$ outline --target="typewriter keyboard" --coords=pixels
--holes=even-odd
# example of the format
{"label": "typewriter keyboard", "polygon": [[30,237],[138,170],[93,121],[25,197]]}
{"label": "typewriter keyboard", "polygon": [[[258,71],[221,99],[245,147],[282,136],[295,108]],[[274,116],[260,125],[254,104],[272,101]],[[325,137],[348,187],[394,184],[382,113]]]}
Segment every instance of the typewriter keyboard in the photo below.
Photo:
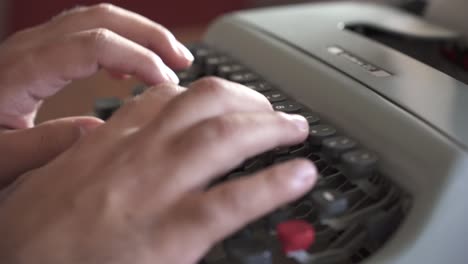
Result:
{"label": "typewriter keyboard", "polygon": [[[248,175],[269,165],[299,157],[305,157],[314,162],[320,172],[320,176],[316,187],[302,198],[275,211],[241,230],[213,248],[200,263],[205,264],[281,264],[298,263],[321,264],[346,264],[359,263],[372,255],[387,242],[398,228],[410,208],[411,198],[391,180],[379,171],[378,156],[343,131],[337,129],[310,109],[288,97],[287,91],[283,91],[228,55],[202,44],[189,47],[195,57],[195,62],[190,68],[177,73],[183,87],[204,76],[218,76],[244,85],[265,95],[275,110],[303,115],[308,121],[310,126],[309,138],[304,142],[295,146],[277,148],[252,158],[213,184]],[[113,98],[106,98],[97,100],[95,108],[96,115],[104,119],[108,118],[121,104],[120,100]],[[134,95],[142,93],[146,87],[140,84],[133,91]]]}

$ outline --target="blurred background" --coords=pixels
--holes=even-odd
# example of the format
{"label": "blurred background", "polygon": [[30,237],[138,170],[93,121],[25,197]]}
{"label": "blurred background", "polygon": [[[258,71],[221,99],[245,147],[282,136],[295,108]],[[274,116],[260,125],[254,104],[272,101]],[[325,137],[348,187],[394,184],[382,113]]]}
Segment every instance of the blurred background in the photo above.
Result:
{"label": "blurred background", "polygon": [[[185,43],[197,41],[202,35],[207,26],[215,18],[227,12],[243,9],[274,5],[292,4],[302,2],[319,2],[319,0],[208,0],[197,1],[179,0],[159,1],[141,0],[109,0],[108,2],[136,12],[148,17],[170,29],[178,39]],[[93,77],[75,82],[69,87],[46,102],[39,113],[38,122],[60,117],[89,113],[92,109],[96,98],[113,96],[122,97],[128,96],[130,88],[136,84],[137,80],[124,81],[111,79],[106,73],[99,73]],[[45,22],[55,15],[79,5],[92,5],[102,2],[97,0],[50,0],[42,1],[20,0],[0,0],[0,40],[5,38],[16,31]],[[425,0],[369,0],[367,1],[404,6],[411,10],[413,4],[422,2]]]}
{"label": "blurred background", "polygon": [[[106,1],[136,12],[155,20],[172,30],[179,30],[186,31],[191,28],[199,28],[204,26],[217,16],[224,13],[236,10],[259,6],[302,2],[299,0],[215,0],[191,1],[183,0],[159,1],[139,0],[111,0]],[[53,16],[63,11],[78,5],[90,5],[102,2],[97,0],[51,0],[35,2],[28,0],[1,0],[0,3],[0,33],[3,38],[12,32],[41,23],[49,19]]]}
{"label": "blurred background", "polygon": [[[290,4],[304,2],[311,2],[328,1],[326,0],[216,0],[189,1],[185,0],[155,1],[147,0],[109,0],[108,2],[125,8],[141,14],[157,21],[172,30],[181,30],[186,33],[186,29],[202,27],[206,25],[216,17],[224,13],[237,10],[272,5]],[[63,11],[78,5],[90,5],[102,2],[97,0],[48,0],[39,2],[28,0],[0,0],[0,37],[4,37],[18,30],[38,24],[48,20],[53,16]],[[392,4],[399,4],[407,2],[416,2],[412,0],[371,0],[371,2],[376,2]]]}

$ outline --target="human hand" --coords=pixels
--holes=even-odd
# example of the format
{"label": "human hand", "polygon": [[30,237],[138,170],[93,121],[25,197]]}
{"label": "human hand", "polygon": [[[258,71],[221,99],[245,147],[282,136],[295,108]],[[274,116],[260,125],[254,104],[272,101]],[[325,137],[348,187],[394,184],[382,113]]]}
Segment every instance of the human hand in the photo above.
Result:
{"label": "human hand", "polygon": [[165,28],[141,16],[108,4],[94,6],[77,8],[62,14],[42,25],[15,34],[0,46],[0,134],[0,188],[22,173],[43,165],[68,148],[80,136],[80,132],[86,132],[102,123],[99,119],[88,117],[76,117],[52,121],[37,128],[33,128],[36,114],[43,100],[57,92],[72,80],[89,76],[101,68],[114,72],[134,75],[149,84],[157,84],[163,82],[179,82],[171,68],[176,69],[184,68],[190,65],[193,58],[189,51]]}
{"label": "human hand", "polygon": [[114,72],[135,75],[147,83],[153,85],[168,81],[178,82],[177,77],[169,67],[176,69],[185,68],[191,64],[193,57],[187,49],[165,28],[139,15],[108,4],[102,4],[90,7],[79,7],[58,16],[45,24],[17,33],[3,43],[0,48],[0,126],[14,129],[32,127],[35,115],[42,100],[56,93],[72,80],[89,76],[94,73],[100,68],[104,68]]}
{"label": "human hand", "polygon": [[213,78],[206,78],[192,84],[188,90],[171,84],[163,84],[148,90],[119,109],[108,122],[80,140],[56,159],[43,167],[28,173],[8,189],[0,205],[0,259],[6,263],[24,264],[29,263],[88,263],[183,264],[196,263],[214,244],[243,226],[275,208],[300,197],[311,188],[316,179],[316,169],[309,161],[299,159],[276,165],[256,173],[207,188],[208,183],[231,170],[248,158],[279,146],[296,144],[306,139],[308,132],[308,123],[302,116],[274,112],[269,103],[262,95],[240,85]]}

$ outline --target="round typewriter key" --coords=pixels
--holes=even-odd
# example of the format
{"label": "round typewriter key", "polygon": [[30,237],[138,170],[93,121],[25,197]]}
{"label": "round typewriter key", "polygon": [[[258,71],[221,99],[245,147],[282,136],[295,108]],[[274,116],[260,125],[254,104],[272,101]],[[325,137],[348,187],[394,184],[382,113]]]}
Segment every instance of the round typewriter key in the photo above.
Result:
{"label": "round typewriter key", "polygon": [[275,111],[279,111],[287,113],[294,113],[299,112],[302,108],[302,106],[298,103],[291,101],[285,101],[281,102],[275,103],[272,105]]}
{"label": "round typewriter key", "polygon": [[344,175],[350,179],[355,180],[367,178],[371,177],[377,168],[378,159],[376,155],[366,150],[359,149],[345,153],[342,157],[343,169]]}
{"label": "round typewriter key", "polygon": [[249,72],[238,72],[240,73],[235,73],[231,74],[228,78],[228,80],[239,83],[243,84],[256,81],[258,80],[258,76],[256,74]]}
{"label": "round typewriter key", "polygon": [[337,161],[341,158],[342,154],[355,148],[356,148],[357,144],[355,141],[349,138],[342,136],[336,136],[338,137],[333,137],[327,138],[323,140],[322,148],[324,153],[326,157],[333,161]]}
{"label": "round typewriter key", "polygon": [[217,73],[217,68],[218,70],[219,65],[226,63],[230,60],[229,57],[228,57],[224,55],[214,55],[206,57],[205,62],[205,74],[208,75],[213,75]]}
{"label": "round typewriter key", "polygon": [[269,91],[272,89],[271,85],[268,84],[268,83],[261,81],[257,81],[259,82],[255,82],[247,83],[244,85],[256,91],[261,93]]}
{"label": "round typewriter key", "polygon": [[319,124],[321,125],[315,125],[310,127],[309,132],[309,141],[312,146],[321,146],[324,139],[334,136],[336,133],[336,129],[328,125],[324,124]]}
{"label": "round typewriter key", "polygon": [[265,241],[260,240],[256,239],[228,239],[224,244],[224,248],[229,259],[231,261],[234,263],[245,264],[273,264],[273,258],[271,249],[267,246]]}
{"label": "round typewriter key", "polygon": [[189,49],[192,53],[195,59],[194,63],[197,64],[204,64],[205,62],[205,58],[209,56],[214,54],[214,51],[209,48],[205,46],[201,45],[202,46],[198,46],[190,47]]}
{"label": "round typewriter key", "polygon": [[101,98],[96,100],[95,103],[94,107],[95,111],[97,117],[101,118],[102,120],[106,120],[111,117],[114,112],[119,109],[122,104],[122,100],[118,98],[114,97],[109,97],[111,98]]}
{"label": "round typewriter key", "polygon": [[281,92],[275,91],[272,91],[264,93],[264,96],[268,99],[270,103],[274,103],[279,102],[286,100],[286,96],[284,96]]}
{"label": "round typewriter key", "polygon": [[282,246],[283,252],[287,254],[296,251],[306,250],[314,243],[315,239],[315,230],[313,226],[307,222],[302,220],[290,220],[285,222],[278,224],[276,228],[277,234]]}
{"label": "round typewriter key", "polygon": [[190,67],[184,70],[176,72],[176,74],[178,77],[180,81],[180,83],[189,83],[194,81],[200,77],[203,74],[201,69],[200,66],[194,64]]}
{"label": "round typewriter key", "polygon": [[316,115],[312,113],[308,112],[303,112],[299,114],[303,116],[304,116],[308,122],[309,124],[309,126],[317,125],[320,122],[320,118]]}
{"label": "round typewriter key", "polygon": [[232,74],[237,72],[244,71],[245,69],[245,67],[243,65],[235,63],[231,63],[229,64],[225,64],[218,66],[216,71],[218,76],[222,78],[226,78]]}
{"label": "round typewriter key", "polygon": [[319,212],[319,218],[322,219],[331,218],[339,216],[343,214],[347,211],[348,207],[348,200],[342,194],[337,191],[329,189],[318,189],[313,191],[310,195],[311,202],[318,208]]}

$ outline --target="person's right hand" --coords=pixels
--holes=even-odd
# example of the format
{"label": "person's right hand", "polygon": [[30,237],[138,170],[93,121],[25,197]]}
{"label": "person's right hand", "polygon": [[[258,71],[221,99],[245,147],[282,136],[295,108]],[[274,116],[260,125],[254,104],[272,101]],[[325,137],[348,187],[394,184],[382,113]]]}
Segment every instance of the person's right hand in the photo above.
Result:
{"label": "person's right hand", "polygon": [[214,244],[243,226],[280,206],[305,194],[316,181],[317,173],[311,161],[300,159],[276,165],[256,173],[207,188],[208,183],[231,170],[248,158],[279,146],[296,144],[306,139],[309,125],[302,116],[274,112],[265,97],[243,86],[213,78],[206,78],[192,84],[188,90],[171,84],[163,84],[148,90],[125,105],[107,122],[79,141],[56,159],[43,167],[25,174],[7,190],[0,204],[0,258],[4,263],[27,264],[129,263],[136,264],[187,264],[196,263]]}

